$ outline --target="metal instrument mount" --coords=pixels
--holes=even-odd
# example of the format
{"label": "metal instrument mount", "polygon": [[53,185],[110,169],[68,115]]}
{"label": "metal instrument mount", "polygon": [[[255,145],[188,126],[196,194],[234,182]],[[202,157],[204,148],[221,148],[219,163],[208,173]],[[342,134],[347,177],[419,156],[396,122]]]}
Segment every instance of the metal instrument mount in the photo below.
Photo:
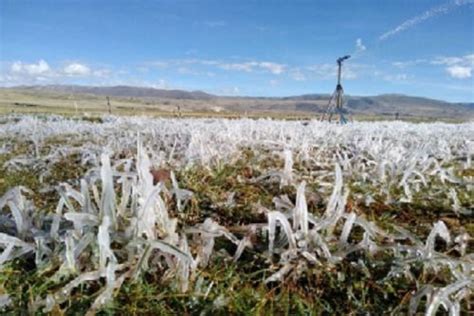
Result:
{"label": "metal instrument mount", "polygon": [[350,54],[337,59],[338,69],[337,81],[337,85],[335,90],[331,96],[328,103],[326,111],[323,115],[321,120],[323,121],[327,119],[330,123],[334,115],[339,115],[339,124],[346,124],[347,120],[344,115],[343,110],[343,97],[344,91],[341,83],[342,67],[342,63],[346,60],[350,58]]}

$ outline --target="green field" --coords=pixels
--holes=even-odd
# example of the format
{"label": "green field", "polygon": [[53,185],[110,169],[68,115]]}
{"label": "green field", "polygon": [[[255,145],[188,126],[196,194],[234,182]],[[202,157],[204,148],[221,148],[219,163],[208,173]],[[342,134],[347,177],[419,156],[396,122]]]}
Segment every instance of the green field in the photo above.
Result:
{"label": "green field", "polygon": [[[465,313],[471,310],[473,247],[472,238],[474,234],[472,181],[474,170],[469,159],[469,138],[473,124],[356,123],[346,126],[310,122],[266,120],[180,119],[99,116],[94,119],[71,115],[65,116],[4,115],[0,122],[0,168],[1,244],[5,258],[0,277],[0,294],[7,303],[4,312],[14,314],[82,314],[86,313],[148,315],[186,314],[285,315],[356,314],[406,314],[417,293],[434,289],[455,289],[445,296]],[[285,232],[283,222],[276,226],[273,250],[269,233],[272,215],[287,214],[291,228]],[[143,221],[144,234],[135,235],[129,229],[151,214],[162,216],[149,226]],[[160,185],[152,187],[149,170],[164,170]],[[436,303],[422,298],[417,309],[420,313]],[[152,197],[158,199],[147,216],[144,201]],[[106,213],[116,218],[116,226],[107,228]],[[106,206],[104,196],[114,196],[112,206]],[[59,220],[56,234],[51,233],[55,217]],[[100,242],[105,230],[111,244]],[[379,169],[384,163],[388,166],[381,179]],[[105,277],[107,269],[113,269],[113,278]],[[11,253],[7,252],[9,242],[16,243]],[[348,232],[346,226],[351,220],[356,224]],[[137,132],[144,149],[137,148]],[[107,265],[99,258],[109,255]],[[309,219],[295,219],[297,213]],[[16,191],[19,185],[29,190]]]}

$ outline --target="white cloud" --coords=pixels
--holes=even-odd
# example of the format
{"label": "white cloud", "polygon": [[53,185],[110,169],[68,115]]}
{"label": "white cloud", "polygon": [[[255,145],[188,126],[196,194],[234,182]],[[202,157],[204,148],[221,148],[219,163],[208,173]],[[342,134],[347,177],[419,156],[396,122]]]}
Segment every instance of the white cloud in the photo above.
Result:
{"label": "white cloud", "polygon": [[183,74],[194,74],[196,73],[189,68],[187,67],[180,67],[177,69],[178,73]]}
{"label": "white cloud", "polygon": [[170,89],[171,87],[167,81],[163,79],[159,79],[158,82],[155,82],[151,84],[148,85],[151,87],[157,89]]}
{"label": "white cloud", "polygon": [[261,62],[260,64],[259,62],[259,67],[267,70],[274,74],[282,74],[285,70],[285,65],[275,63],[271,62]]}
{"label": "white cloud", "polygon": [[464,62],[462,57],[437,57],[439,58],[435,58],[432,62],[432,64],[439,65],[452,65]]}
{"label": "white cloud", "polygon": [[110,76],[111,75],[111,71],[107,69],[99,69],[91,72],[91,74],[95,77],[106,78]]}
{"label": "white cloud", "polygon": [[455,66],[449,66],[451,67],[447,67],[446,70],[449,74],[451,77],[461,79],[470,78],[472,75],[472,69],[471,67]]}
{"label": "white cloud", "polygon": [[227,25],[227,22],[222,20],[218,20],[216,21],[205,21],[201,23],[204,24],[204,25],[211,28],[224,27]]}
{"label": "white cloud", "polygon": [[209,72],[190,68],[192,64],[197,67],[202,66],[207,66],[230,71],[253,72],[268,72],[277,75],[284,74],[287,70],[287,65],[268,61],[245,61],[237,62],[221,60],[197,59],[193,58],[191,59],[159,60],[146,63],[145,65],[152,67],[174,69],[179,73],[186,74],[206,74]]}
{"label": "white cloud", "polygon": [[250,61],[252,62],[232,63],[218,63],[219,68],[226,70],[234,70],[238,71],[251,72],[260,70],[267,71],[273,74],[278,75],[284,73],[286,69],[286,65],[281,64],[272,62],[262,62]]}
{"label": "white cloud", "polygon": [[248,62],[244,63],[224,63],[219,65],[220,68],[226,70],[234,70],[239,71],[252,72],[256,63],[254,62]]}
{"label": "white cloud", "polygon": [[154,61],[156,62],[151,62],[147,64],[150,66],[152,66],[160,68],[165,68],[169,66],[170,66],[170,62],[166,61]]}
{"label": "white cloud", "polygon": [[410,76],[404,73],[400,73],[402,74],[391,74],[383,76],[383,78],[385,81],[394,82],[403,82],[409,79]]}
{"label": "white cloud", "polygon": [[379,36],[379,40],[385,40],[401,32],[413,27],[418,24],[424,21],[436,16],[445,14],[454,9],[460,6],[474,3],[474,0],[454,0],[442,5],[437,6],[433,7],[421,14],[405,21],[396,27],[386,32]]}
{"label": "white cloud", "polygon": [[474,66],[474,54],[469,54],[471,55],[467,55],[460,57],[439,57],[435,58],[432,62],[432,64],[445,65],[453,65],[462,64],[472,66]]}
{"label": "white cloud", "polygon": [[10,70],[12,74],[20,75],[33,76],[37,76],[44,75],[52,71],[51,70],[51,69],[47,62],[43,60],[41,60],[37,63],[31,63],[31,64],[20,62],[22,61],[17,61],[12,64]]}
{"label": "white cloud", "polygon": [[361,37],[360,39],[359,37],[356,41],[356,49],[355,53],[359,53],[365,51],[367,46],[363,45]]}
{"label": "white cloud", "polygon": [[78,63],[72,63],[64,67],[63,71],[66,75],[75,76],[86,76],[90,74],[91,72],[90,68],[85,65]]}
{"label": "white cloud", "polygon": [[306,81],[307,79],[306,75],[298,68],[296,68],[292,70],[290,74],[291,78],[292,78],[297,81]]}
{"label": "white cloud", "polygon": [[420,64],[426,63],[429,61],[425,59],[416,59],[414,60],[402,61],[398,61],[392,62],[392,65],[396,67],[401,69]]}
{"label": "white cloud", "polygon": [[278,84],[279,86],[280,81],[278,80],[273,79],[269,81],[269,84],[273,87],[277,86]]}
{"label": "white cloud", "polygon": [[470,54],[462,56],[441,56],[434,58],[430,60],[426,59],[419,59],[404,61],[400,61],[392,62],[392,65],[400,69],[405,69],[405,68],[421,64],[425,65],[429,65],[442,66],[446,72],[450,77],[458,79],[462,79],[471,78],[474,70],[474,54]]}
{"label": "white cloud", "polygon": [[[244,60],[245,61],[202,59],[193,58],[189,59],[161,60],[149,62],[145,64],[151,67],[156,66],[160,68],[165,65],[169,69],[183,75],[199,75],[211,77],[217,76],[219,74],[213,70],[218,69],[229,71],[235,71],[248,73],[271,74],[277,76],[286,76],[296,81],[319,80],[331,80],[335,78],[337,74],[337,67],[336,63],[326,63],[309,66],[289,65],[272,61]],[[343,79],[353,79],[357,78],[359,74],[366,72],[369,68],[373,68],[373,65],[368,65],[349,63],[344,66],[343,75]],[[356,41],[356,45],[359,44],[359,50],[364,46],[362,40]]]}
{"label": "white cloud", "polygon": [[[306,68],[312,73],[312,74],[316,76],[316,79],[332,79],[336,77],[337,73],[337,66],[334,64],[330,64],[326,63],[324,64],[313,65]],[[349,65],[345,66],[342,72],[342,77],[349,80],[358,78],[356,73],[354,65]]]}
{"label": "white cloud", "polygon": [[474,54],[470,54],[460,57],[456,56],[440,57],[435,58],[431,63],[435,65],[441,65],[445,66],[446,72],[452,77],[458,79],[464,79],[472,77],[472,72],[474,68]]}
{"label": "white cloud", "polygon": [[56,67],[50,66],[45,60],[41,59],[35,63],[31,63],[20,61],[16,61],[12,63],[6,63],[2,68],[3,75],[0,81],[2,85],[9,86],[27,84],[40,84],[63,83],[72,78],[88,79],[99,78],[108,78],[112,74],[110,70],[104,68],[92,69],[88,66],[77,62],[70,63],[60,67]]}

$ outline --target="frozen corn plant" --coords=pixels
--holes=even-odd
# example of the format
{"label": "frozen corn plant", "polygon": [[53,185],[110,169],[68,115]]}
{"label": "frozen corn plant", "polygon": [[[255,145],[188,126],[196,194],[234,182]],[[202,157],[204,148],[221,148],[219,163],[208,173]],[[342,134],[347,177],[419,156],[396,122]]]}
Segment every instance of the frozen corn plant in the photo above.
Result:
{"label": "frozen corn plant", "polygon": [[[149,283],[156,285],[156,297],[180,297],[187,312],[203,312],[202,303],[214,299],[220,303],[208,308],[230,309],[239,287],[266,292],[262,305],[283,289],[295,289],[307,296],[316,295],[327,303],[317,306],[321,312],[383,312],[435,315],[442,312],[457,316],[472,310],[474,258],[472,251],[474,195],[472,160],[474,153],[474,124],[379,122],[358,122],[343,126],[314,121],[306,122],[263,119],[175,119],[103,116],[100,122],[56,116],[6,115],[0,129],[1,193],[0,202],[0,310],[10,312],[25,306],[28,313],[72,312],[75,305],[82,306],[81,313],[94,314],[123,302],[124,293],[132,294],[129,288]],[[32,281],[24,284],[43,284],[25,293],[16,292],[10,271],[23,271]],[[337,289],[347,296],[351,310],[344,309],[328,296]],[[151,170],[169,170],[169,176],[157,182]],[[39,181],[27,182],[13,176],[26,173]],[[87,303],[73,304],[82,294],[87,295]],[[232,288],[234,296],[222,290]]]}

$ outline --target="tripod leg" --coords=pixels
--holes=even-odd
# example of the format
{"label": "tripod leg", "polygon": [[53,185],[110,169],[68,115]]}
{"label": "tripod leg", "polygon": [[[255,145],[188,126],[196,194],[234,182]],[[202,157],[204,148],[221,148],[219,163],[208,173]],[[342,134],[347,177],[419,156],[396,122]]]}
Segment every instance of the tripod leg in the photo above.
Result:
{"label": "tripod leg", "polygon": [[333,103],[336,97],[337,93],[337,89],[336,89],[329,99],[328,104],[326,110],[326,111],[323,115],[321,121],[324,121],[327,115],[329,115],[329,122],[330,122],[332,117],[333,111],[334,106]]}
{"label": "tripod leg", "polygon": [[344,92],[342,86],[341,86],[338,92],[337,106],[337,110],[339,115],[339,120],[340,124],[346,124],[347,122],[347,120],[344,115],[342,107],[343,105],[343,98]]}

